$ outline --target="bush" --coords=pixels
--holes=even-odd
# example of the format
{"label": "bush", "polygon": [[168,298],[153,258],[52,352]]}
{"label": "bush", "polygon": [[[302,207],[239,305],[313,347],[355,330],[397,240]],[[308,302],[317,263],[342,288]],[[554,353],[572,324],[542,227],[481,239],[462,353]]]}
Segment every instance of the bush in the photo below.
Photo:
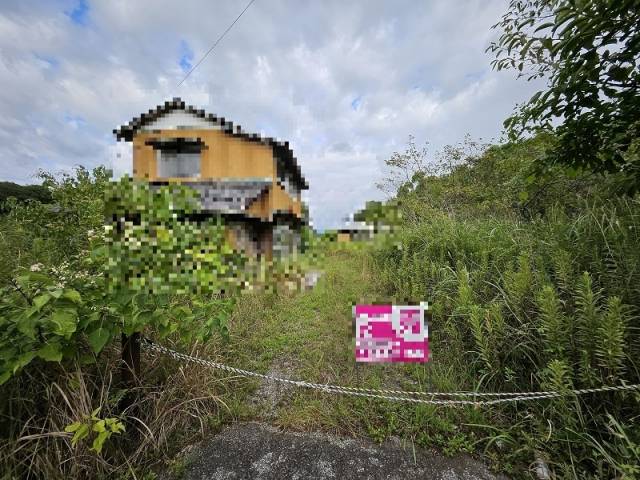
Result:
{"label": "bush", "polygon": [[[91,173],[79,167],[74,174],[57,178],[42,172],[55,203],[53,207],[34,201],[23,203],[13,202],[8,215],[0,221],[0,241],[4,242],[2,280],[0,284],[0,385],[4,388],[0,408],[0,443],[15,454],[0,457],[0,464],[16,476],[32,475],[49,477],[70,474],[83,478],[91,471],[107,473],[115,471],[123,453],[104,445],[117,442],[128,413],[117,412],[117,401],[104,398],[105,392],[122,397],[111,386],[111,376],[104,368],[115,363],[112,340],[138,332],[193,346],[215,335],[227,336],[226,322],[234,303],[234,294],[248,283],[243,266],[246,261],[225,243],[221,221],[193,219],[195,192],[187,187],[165,186],[157,188],[126,178],[111,184],[108,171],[100,167]],[[36,430],[41,432],[53,448],[52,452],[16,448],[20,441],[29,441]],[[93,441],[93,461],[81,461],[82,468],[65,468],[65,455],[88,454]],[[177,413],[185,399],[173,391]],[[141,405],[156,402],[143,394],[138,398]],[[214,394],[199,390],[197,403]],[[159,406],[144,414],[152,422]],[[51,402],[62,399],[66,401],[64,408]],[[43,398],[36,407],[30,403],[36,398]],[[69,378],[71,372],[77,372],[77,381]],[[143,425],[134,424],[134,428],[146,431]],[[153,443],[153,432],[146,443]],[[78,384],[85,380],[91,386]]]}

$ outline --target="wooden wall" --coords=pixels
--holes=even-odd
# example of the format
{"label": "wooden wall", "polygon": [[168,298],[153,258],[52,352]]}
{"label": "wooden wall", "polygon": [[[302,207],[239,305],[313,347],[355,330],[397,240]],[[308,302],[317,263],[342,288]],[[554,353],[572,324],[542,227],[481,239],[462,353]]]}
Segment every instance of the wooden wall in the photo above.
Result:
{"label": "wooden wall", "polygon": [[275,180],[267,191],[260,195],[250,206],[247,211],[247,215],[267,220],[271,220],[272,213],[279,212],[289,212],[295,214],[299,219],[302,214],[301,202],[287,194],[281,186]]}
{"label": "wooden wall", "polygon": [[[200,180],[256,178],[276,178],[276,168],[271,147],[237,138],[217,130],[179,129],[181,130],[163,130],[159,132],[151,132],[139,131],[133,139],[133,177],[153,181],[158,180],[155,153],[153,147],[145,144],[147,140],[154,138],[200,138],[205,144],[201,157],[201,175]],[[170,181],[188,181],[197,179],[177,178],[162,179]]]}
{"label": "wooden wall", "polygon": [[162,130],[158,132],[139,131],[133,139],[133,174],[134,178],[156,181],[161,179],[157,176],[157,165],[154,147],[145,144],[146,140],[164,138],[200,138],[205,145],[201,154],[201,178],[162,178],[162,180],[173,182],[201,181],[206,180],[272,178],[272,185],[248,208],[247,215],[270,221],[274,212],[290,212],[300,218],[302,214],[302,205],[300,200],[292,197],[277,183],[276,166],[271,146],[251,142],[226,134],[218,130],[181,129],[179,130]]}

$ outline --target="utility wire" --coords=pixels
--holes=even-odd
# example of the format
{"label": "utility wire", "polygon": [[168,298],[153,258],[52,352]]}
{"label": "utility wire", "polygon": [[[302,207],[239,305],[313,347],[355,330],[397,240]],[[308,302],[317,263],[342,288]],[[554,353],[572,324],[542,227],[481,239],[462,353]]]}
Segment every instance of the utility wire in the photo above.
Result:
{"label": "utility wire", "polygon": [[189,76],[215,48],[218,44],[225,36],[240,18],[246,11],[254,2],[256,0],[251,0],[244,9],[233,22],[216,41],[213,45],[197,63],[185,76],[177,85],[178,88]]}

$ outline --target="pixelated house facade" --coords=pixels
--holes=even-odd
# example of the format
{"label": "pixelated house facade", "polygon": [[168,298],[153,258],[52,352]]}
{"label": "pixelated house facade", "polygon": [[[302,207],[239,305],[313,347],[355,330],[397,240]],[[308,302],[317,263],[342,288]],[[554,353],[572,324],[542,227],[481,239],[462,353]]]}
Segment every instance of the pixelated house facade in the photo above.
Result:
{"label": "pixelated house facade", "polygon": [[375,230],[374,226],[361,222],[352,222],[348,223],[337,231],[337,243],[347,243],[353,241],[371,240],[373,238]]}
{"label": "pixelated house facade", "polygon": [[227,238],[232,245],[250,255],[261,255],[267,258],[284,257],[299,249],[300,241],[300,229],[304,221],[302,212],[301,191],[308,187],[288,143],[244,132],[240,127],[225,119],[187,105],[178,97],[114,130],[117,139],[133,142],[133,177],[139,179],[146,179],[152,184],[181,183],[199,190],[201,214],[221,215],[224,219]]}

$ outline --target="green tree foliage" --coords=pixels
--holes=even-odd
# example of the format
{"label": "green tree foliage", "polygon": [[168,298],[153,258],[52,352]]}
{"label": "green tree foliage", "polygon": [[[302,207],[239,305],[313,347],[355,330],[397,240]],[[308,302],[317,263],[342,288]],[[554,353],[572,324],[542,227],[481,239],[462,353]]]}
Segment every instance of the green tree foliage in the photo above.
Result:
{"label": "green tree foliage", "polygon": [[87,232],[100,230],[105,221],[104,204],[104,194],[112,174],[102,166],[91,171],[79,166],[72,174],[64,174],[59,177],[40,171],[39,176],[43,181],[43,185],[50,193],[54,204],[46,204],[36,201],[20,202],[10,199],[4,204],[8,206],[8,213],[0,218],[0,286],[6,282],[18,268],[39,264],[55,267],[65,266],[73,269],[79,259],[80,252],[88,252],[89,242]]}
{"label": "green tree foliage", "polygon": [[[384,244],[374,247],[374,265],[384,293],[392,297],[407,297],[414,302],[429,301],[433,306],[432,348],[437,362],[459,380],[456,389],[497,391],[560,390],[639,382],[637,359],[640,352],[638,317],[640,310],[640,199],[636,197],[611,197],[609,184],[588,173],[571,177],[558,166],[552,179],[530,178],[531,167],[555,140],[550,134],[499,146],[481,147],[479,155],[463,144],[442,151],[438,175],[415,171],[398,189],[395,199],[401,201],[403,225]],[[508,453],[509,461],[519,461],[517,452],[526,452],[525,464],[544,451],[558,477],[586,478],[596,470],[599,478],[613,478],[629,470],[630,461],[621,452],[634,452],[640,439],[637,426],[638,396],[634,392],[528,403],[526,408],[496,408],[486,414],[496,436],[489,436],[487,446],[497,439],[511,438],[519,447]],[[610,426],[610,418],[615,418],[622,432]]]}
{"label": "green tree foliage", "polygon": [[414,141],[414,137],[410,135],[407,148],[405,152],[394,152],[391,157],[385,160],[388,171],[387,176],[381,181],[377,183],[377,187],[384,192],[394,196],[404,186],[410,184],[414,180],[414,176],[422,172],[426,172],[429,167],[427,163],[428,144],[425,144],[422,148],[418,148]]}
{"label": "green tree foliage", "polygon": [[50,203],[52,199],[50,192],[47,188],[41,185],[20,185],[10,182],[0,182],[0,212],[5,212],[6,207],[1,206],[8,198],[12,197],[19,201],[34,200],[44,203]]}
{"label": "green tree foliage", "polygon": [[388,202],[374,201],[368,201],[363,209],[354,214],[354,220],[360,222],[364,222],[378,227],[384,225],[390,226],[397,225],[400,221],[400,215],[397,203],[397,201],[393,200]]}
{"label": "green tree foliage", "polygon": [[[241,286],[242,260],[224,241],[221,224],[216,221],[198,221],[190,218],[195,206],[195,191],[181,186],[163,186],[152,190],[148,184],[135,182],[127,177],[112,185],[104,168],[91,173],[79,168],[76,176],[67,175],[60,180],[46,174],[46,180],[60,209],[53,212],[39,204],[14,205],[3,228],[23,228],[33,235],[33,243],[16,244],[16,248],[37,250],[17,259],[13,270],[8,272],[0,292],[0,385],[34,361],[93,361],[113,337],[149,329],[162,337],[177,331],[185,340],[206,339],[216,332],[226,335],[226,321],[234,300],[220,298],[220,292],[230,293]],[[41,239],[50,248],[58,248],[57,258],[42,256],[36,246]],[[16,240],[25,240],[26,231],[17,236]],[[114,220],[104,225],[105,218]],[[37,257],[41,262],[30,264]]]}
{"label": "green tree foliage", "polygon": [[640,131],[640,1],[634,0],[512,0],[506,13],[494,27],[501,31],[500,38],[487,49],[496,55],[492,66],[498,70],[514,68],[529,79],[543,77],[548,79],[548,89],[538,92],[504,123],[514,139],[529,131],[550,130],[556,125],[557,142],[540,161],[539,165],[563,164],[575,169],[585,168],[597,172],[621,173],[624,189],[632,193],[640,188],[640,158],[638,154],[638,139]]}
{"label": "green tree foliage", "polygon": [[135,291],[146,291],[152,294],[177,294],[196,293],[200,294],[223,293],[233,288],[232,280],[241,278],[241,258],[225,241],[223,224],[219,218],[198,218],[199,195],[196,190],[176,184],[153,188],[146,182],[133,181],[130,177],[124,177],[118,182],[111,185],[107,192],[106,210],[112,222],[107,227],[107,242],[104,251],[107,255],[109,286],[115,290],[125,287]]}
{"label": "green tree foliage", "polygon": [[[578,210],[583,199],[592,195],[597,189],[602,195],[608,188],[603,190],[603,180],[588,172],[569,176],[562,167],[550,167],[548,177],[536,177],[533,173],[536,164],[557,141],[553,134],[541,133],[532,138],[500,145],[489,145],[473,140],[468,136],[459,144],[447,146],[430,157],[426,149],[418,150],[410,138],[408,149],[401,153],[395,153],[392,158],[420,156],[420,158],[398,162],[386,161],[391,172],[389,178],[409,178],[398,184],[396,195],[383,205],[398,208],[398,217],[402,223],[416,224],[433,214],[445,213],[460,218],[469,218],[488,215],[525,219],[529,219],[544,213],[557,202],[563,203],[568,211]],[[387,180],[385,188],[389,188],[394,184]],[[418,170],[414,169],[414,165],[422,165]]]}

